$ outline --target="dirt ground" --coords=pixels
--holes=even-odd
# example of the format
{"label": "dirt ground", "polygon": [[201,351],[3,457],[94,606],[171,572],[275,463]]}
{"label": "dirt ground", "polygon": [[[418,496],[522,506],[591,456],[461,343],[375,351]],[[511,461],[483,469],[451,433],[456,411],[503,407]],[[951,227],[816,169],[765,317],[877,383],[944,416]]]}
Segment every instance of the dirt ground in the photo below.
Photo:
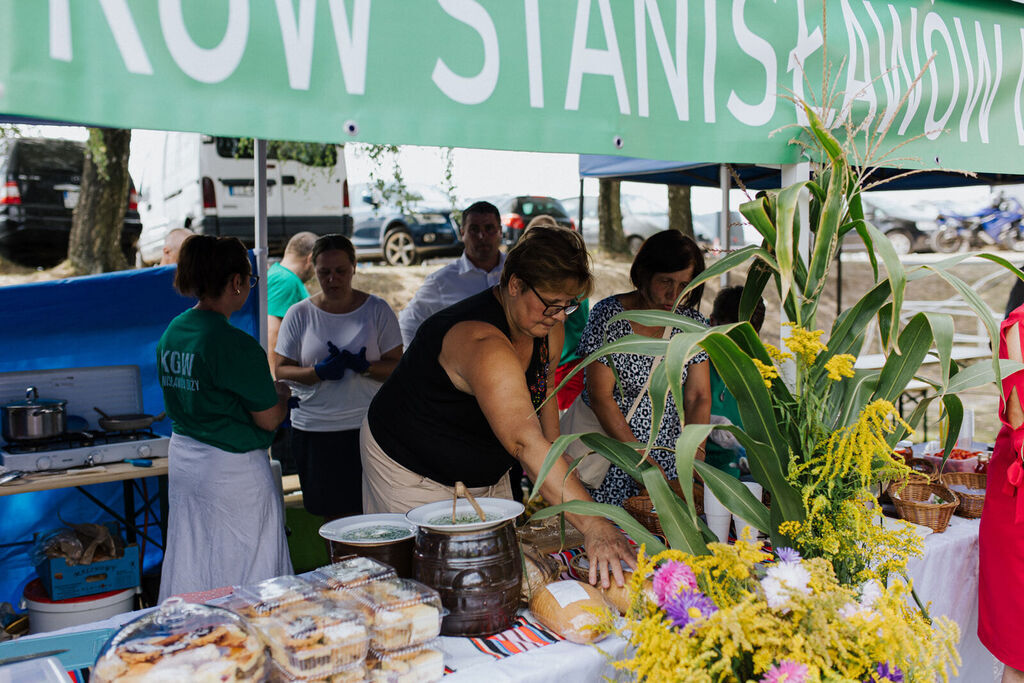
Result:
{"label": "dirt ground", "polygon": [[[438,261],[405,268],[365,263],[358,264],[356,287],[383,297],[397,312],[405,307],[425,277],[448,261]],[[1014,276],[1002,268],[982,259],[970,258],[958,265],[952,272],[973,287],[1001,319]],[[595,252],[594,259],[596,286],[592,301],[597,301],[611,294],[631,290],[628,276],[630,261],[627,257]],[[975,411],[976,440],[993,442],[999,426],[996,414],[998,402],[997,388],[993,385],[962,394],[965,406]],[[851,255],[842,262],[842,300],[845,307],[852,305],[873,284],[870,266],[862,255]],[[66,263],[49,270],[32,270],[0,261],[0,286],[55,279],[70,276],[70,271]],[[952,287],[934,275],[907,284],[906,301],[940,301],[957,296]],[[835,319],[838,280],[834,266],[832,276],[822,295],[819,310],[819,326],[827,330]],[[762,333],[765,339],[779,339],[778,301],[770,288],[766,297],[768,312]],[[908,269],[925,266],[940,259],[935,255],[922,254],[905,257],[905,265]],[[720,286],[717,280],[706,285],[701,311],[706,315],[710,314],[711,304]],[[978,322],[972,317],[956,316],[956,333],[975,334]],[[928,418],[928,438],[937,438],[937,406],[933,405]],[[733,272],[730,284],[741,284],[742,276]],[[924,434],[919,431],[914,440],[923,440]],[[877,344],[865,352],[878,352]],[[317,287],[314,280],[309,288]]]}

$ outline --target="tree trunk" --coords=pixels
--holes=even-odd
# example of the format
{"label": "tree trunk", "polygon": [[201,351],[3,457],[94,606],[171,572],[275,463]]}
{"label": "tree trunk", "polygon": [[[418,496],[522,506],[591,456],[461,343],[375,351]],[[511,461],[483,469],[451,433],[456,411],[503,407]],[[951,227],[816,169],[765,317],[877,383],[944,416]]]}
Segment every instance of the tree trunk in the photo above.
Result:
{"label": "tree trunk", "polygon": [[598,213],[599,227],[599,243],[601,247],[611,252],[620,253],[626,253],[628,250],[622,225],[622,219],[620,203],[620,181],[601,179],[599,183]]}
{"label": "tree trunk", "polygon": [[691,186],[667,185],[668,201],[669,229],[678,230],[691,237],[695,237],[693,226],[693,221],[691,203]]}
{"label": "tree trunk", "polygon": [[69,245],[69,258],[73,269],[80,274],[93,274],[126,269],[129,265],[121,247],[121,234],[124,222],[130,185],[128,165],[131,130],[90,128],[82,174],[79,199],[73,214]]}

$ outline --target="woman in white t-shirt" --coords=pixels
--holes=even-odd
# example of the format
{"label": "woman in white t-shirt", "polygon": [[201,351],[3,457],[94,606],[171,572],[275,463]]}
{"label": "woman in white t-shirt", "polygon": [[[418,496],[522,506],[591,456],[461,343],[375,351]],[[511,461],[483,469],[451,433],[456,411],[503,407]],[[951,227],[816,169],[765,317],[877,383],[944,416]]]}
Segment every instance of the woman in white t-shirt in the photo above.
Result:
{"label": "woman in white t-shirt", "polygon": [[383,381],[391,374],[402,354],[402,339],[396,315],[383,299],[351,287],[356,265],[355,250],[350,240],[342,235],[327,235],[317,239],[312,252],[312,261],[322,292],[290,307],[282,322],[275,350],[278,355],[275,376],[290,383],[300,402],[291,412],[292,435],[291,450],[297,465],[306,510],[328,520],[362,512],[359,429],[370,402]]}

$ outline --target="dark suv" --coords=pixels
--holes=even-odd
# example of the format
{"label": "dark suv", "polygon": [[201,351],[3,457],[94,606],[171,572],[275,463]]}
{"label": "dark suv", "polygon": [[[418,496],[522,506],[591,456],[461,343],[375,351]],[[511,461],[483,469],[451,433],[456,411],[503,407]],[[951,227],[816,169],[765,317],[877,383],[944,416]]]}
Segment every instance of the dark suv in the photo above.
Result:
{"label": "dark suv", "polygon": [[505,242],[510,246],[516,243],[523,233],[524,229],[535,216],[542,215],[549,215],[560,225],[575,230],[575,223],[568,215],[561,202],[554,198],[546,196],[503,196],[488,199],[499,209]]}
{"label": "dark suv", "polygon": [[[49,268],[66,258],[73,211],[78,199],[84,160],[84,144],[72,141],[40,138],[0,139],[0,256],[22,265]],[[127,211],[121,235],[121,247],[130,263],[134,263],[134,251],[141,229],[134,188],[130,188]]]}

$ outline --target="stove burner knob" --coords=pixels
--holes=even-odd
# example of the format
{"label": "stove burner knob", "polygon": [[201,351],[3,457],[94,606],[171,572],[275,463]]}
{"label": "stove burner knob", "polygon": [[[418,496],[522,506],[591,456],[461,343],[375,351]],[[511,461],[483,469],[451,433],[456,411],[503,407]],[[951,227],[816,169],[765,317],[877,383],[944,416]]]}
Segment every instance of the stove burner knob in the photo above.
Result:
{"label": "stove burner knob", "polygon": [[103,461],[102,455],[99,450],[95,450],[90,453],[87,457],[85,463],[88,466],[93,466]]}
{"label": "stove burner knob", "polygon": [[137,448],[137,453],[140,457],[145,458],[149,458],[152,454],[152,448],[148,445],[142,445]]}
{"label": "stove burner knob", "polygon": [[40,470],[46,470],[51,468],[52,461],[50,456],[40,456],[36,461],[36,467]]}

